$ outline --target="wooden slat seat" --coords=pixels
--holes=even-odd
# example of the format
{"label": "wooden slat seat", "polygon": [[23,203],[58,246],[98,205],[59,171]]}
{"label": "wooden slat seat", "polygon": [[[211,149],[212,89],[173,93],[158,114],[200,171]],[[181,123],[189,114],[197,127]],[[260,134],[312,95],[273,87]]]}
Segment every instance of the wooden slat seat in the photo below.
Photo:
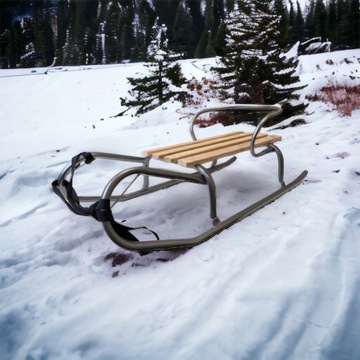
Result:
{"label": "wooden slat seat", "polygon": [[[186,167],[190,167],[219,159],[227,156],[231,156],[244,151],[250,150],[251,132],[235,132],[188,142],[147,150],[142,153],[146,156],[150,156],[155,159],[161,160],[170,163],[175,163]],[[259,133],[254,147],[261,147],[281,140],[281,137],[276,135],[268,135],[264,133]]]}

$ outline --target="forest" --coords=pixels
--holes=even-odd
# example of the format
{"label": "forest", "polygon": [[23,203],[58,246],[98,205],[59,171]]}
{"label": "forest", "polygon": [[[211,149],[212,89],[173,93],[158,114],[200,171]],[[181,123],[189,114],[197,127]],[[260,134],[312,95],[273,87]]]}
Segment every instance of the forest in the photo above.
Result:
{"label": "forest", "polygon": [[[0,68],[50,66],[56,57],[56,66],[73,65],[106,64],[145,61],[151,37],[151,31],[156,19],[167,27],[169,43],[170,47],[184,58],[203,58],[223,55],[226,34],[225,19],[236,3],[241,6],[242,0],[89,0],[64,0],[10,1],[0,0]],[[298,41],[302,42],[315,37],[330,42],[332,50],[360,48],[360,21],[359,0],[309,0],[304,10],[296,0],[274,0],[274,9],[281,19],[281,32],[278,41],[286,50]]]}

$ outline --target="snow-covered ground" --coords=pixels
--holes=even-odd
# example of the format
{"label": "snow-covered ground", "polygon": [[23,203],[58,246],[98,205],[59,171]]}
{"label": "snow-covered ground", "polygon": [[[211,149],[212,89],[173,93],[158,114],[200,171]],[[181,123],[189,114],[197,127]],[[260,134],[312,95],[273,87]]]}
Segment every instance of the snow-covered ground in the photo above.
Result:
{"label": "snow-covered ground", "polygon": [[[275,202],[198,247],[172,255],[173,261],[159,261],[172,254],[156,253],[143,257],[120,249],[107,238],[100,223],[92,219],[73,215],[51,191],[50,185],[71,157],[82,151],[100,151],[139,155],[145,149],[190,139],[188,128],[189,119],[179,110],[179,103],[170,103],[136,119],[129,113],[122,117],[112,117],[121,111],[119,96],[125,96],[129,86],[125,79],[144,70],[140,63],[111,66],[54,68],[46,76],[41,69],[0,70],[0,200],[0,353],[3,360],[74,359],[156,359],[205,360],[209,359],[270,360],[355,360],[360,358],[360,110],[354,111],[351,117],[342,117],[327,104],[311,103],[305,117],[306,125],[272,130],[283,137],[280,145],[286,160],[285,178],[289,181],[306,168],[310,173],[301,185]],[[181,185],[133,203],[123,203],[123,217],[155,230],[160,234],[192,234],[209,225],[206,189]],[[277,187],[275,158],[271,155],[256,160],[248,154],[240,154],[236,163],[214,175],[218,186],[220,217],[226,216]],[[309,85],[302,92],[302,97],[334,81],[360,86],[360,53],[359,49],[301,57],[299,69],[302,82]],[[118,166],[98,160],[84,169],[83,188],[99,194]],[[183,71],[188,78],[208,76],[213,59],[183,62]],[[128,254],[128,261],[113,268],[110,253]],[[207,130],[213,134],[222,130],[219,125]]]}

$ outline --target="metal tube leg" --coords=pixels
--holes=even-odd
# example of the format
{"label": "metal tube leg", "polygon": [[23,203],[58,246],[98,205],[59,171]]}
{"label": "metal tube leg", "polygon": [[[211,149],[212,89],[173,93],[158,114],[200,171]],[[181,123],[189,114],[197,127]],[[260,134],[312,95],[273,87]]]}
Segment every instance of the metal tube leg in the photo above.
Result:
{"label": "metal tube leg", "polygon": [[208,188],[209,192],[210,208],[210,217],[213,221],[213,225],[216,225],[221,222],[217,216],[216,193],[216,187],[213,179],[211,175],[203,166],[199,165],[198,165],[194,168],[196,168],[198,172],[202,175]]}
{"label": "metal tube leg", "polygon": [[[143,177],[143,189],[147,189],[149,186],[149,176],[146,174],[144,174]],[[148,168],[149,166],[149,162],[150,164],[151,157],[146,157],[144,160],[143,165]]]}
{"label": "metal tube leg", "polygon": [[278,161],[278,178],[281,185],[283,187],[285,186],[284,177],[284,159],[283,155],[281,151],[277,146],[273,144],[269,144],[268,146],[276,153]]}

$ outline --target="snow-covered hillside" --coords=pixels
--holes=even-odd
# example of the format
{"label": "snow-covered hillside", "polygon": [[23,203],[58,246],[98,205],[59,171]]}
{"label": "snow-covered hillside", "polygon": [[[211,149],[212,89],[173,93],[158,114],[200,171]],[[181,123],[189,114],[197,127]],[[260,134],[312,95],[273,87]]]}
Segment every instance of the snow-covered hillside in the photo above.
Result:
{"label": "snow-covered hillside", "polygon": [[[143,257],[120,249],[107,238],[100,224],[92,219],[74,216],[52,192],[50,185],[71,157],[82,151],[99,151],[138,155],[145,149],[190,139],[188,128],[189,120],[174,102],[135,119],[129,111],[124,117],[115,117],[121,110],[119,99],[129,90],[126,78],[143,71],[141,64],[126,64],[115,66],[54,68],[45,75],[42,69],[0,70],[0,200],[0,353],[3,360],[58,359],[107,359],[256,360],[354,360],[360,358],[360,125],[360,110],[354,110],[351,117],[342,117],[330,105],[314,102],[309,105],[305,125],[268,130],[282,136],[280,145],[285,157],[285,179],[290,180],[306,168],[310,173],[303,184],[273,203],[200,246],[181,253],[155,253]],[[154,194],[151,201],[140,201],[131,206],[124,202],[124,218],[152,228],[159,233],[191,233],[208,225],[207,193],[188,187],[174,188]],[[230,214],[277,187],[276,172],[272,155],[257,160],[243,153],[234,164],[215,175],[219,190],[220,216]],[[334,82],[360,86],[360,53],[359,49],[300,57],[299,74],[306,87],[301,96],[313,93],[321,87]],[[97,161],[86,169],[88,176],[83,178],[83,188],[99,194],[117,168]],[[188,78],[208,76],[213,59],[182,62],[183,72]],[[124,253],[129,261],[113,267],[111,259],[113,253]],[[214,134],[221,130],[218,125],[207,130]]]}

